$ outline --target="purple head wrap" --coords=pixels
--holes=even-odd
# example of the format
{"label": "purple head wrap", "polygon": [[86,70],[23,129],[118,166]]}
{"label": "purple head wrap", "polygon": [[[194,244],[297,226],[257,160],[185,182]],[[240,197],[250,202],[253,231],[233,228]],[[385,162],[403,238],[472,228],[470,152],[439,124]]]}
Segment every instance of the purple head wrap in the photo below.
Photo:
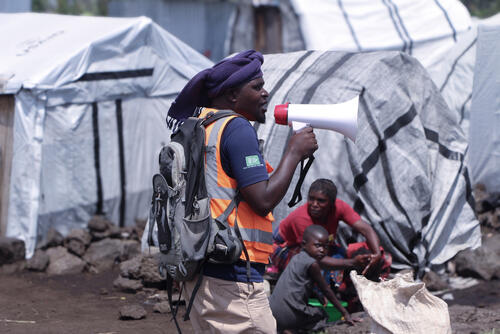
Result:
{"label": "purple head wrap", "polygon": [[261,53],[253,50],[248,50],[239,53],[233,57],[227,58],[214,65],[212,68],[206,69],[195,75],[186,85],[172,104],[168,112],[167,122],[170,128],[174,122],[180,122],[193,115],[197,107],[207,107],[210,102],[210,99],[218,96],[228,89],[253,80],[262,76],[261,66],[263,62],[263,57]]}

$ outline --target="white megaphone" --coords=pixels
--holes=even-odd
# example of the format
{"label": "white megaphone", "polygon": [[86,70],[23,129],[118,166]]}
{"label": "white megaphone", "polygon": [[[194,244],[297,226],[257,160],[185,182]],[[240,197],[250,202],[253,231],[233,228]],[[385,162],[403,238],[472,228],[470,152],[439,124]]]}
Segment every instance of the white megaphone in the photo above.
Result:
{"label": "white megaphone", "polygon": [[274,113],[276,124],[291,125],[295,131],[309,125],[314,128],[332,130],[341,133],[355,142],[357,130],[357,119],[359,99],[359,95],[354,98],[345,102],[336,104],[287,104],[276,105]]}

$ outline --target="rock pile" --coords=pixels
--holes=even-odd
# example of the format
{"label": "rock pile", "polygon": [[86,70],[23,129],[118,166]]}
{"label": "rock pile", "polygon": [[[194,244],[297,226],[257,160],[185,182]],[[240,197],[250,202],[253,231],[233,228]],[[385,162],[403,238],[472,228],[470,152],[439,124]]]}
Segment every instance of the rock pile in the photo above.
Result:
{"label": "rock pile", "polygon": [[496,192],[488,192],[486,186],[482,184],[477,184],[474,188],[475,208],[480,224],[482,235],[482,246],[474,250],[465,250],[458,253],[454,258],[452,262],[454,265],[456,273],[460,276],[467,277],[472,277],[486,280],[490,280],[495,278],[500,279],[500,193]]}
{"label": "rock pile", "polygon": [[476,185],[474,190],[475,204],[475,209],[483,232],[493,232],[500,233],[500,193],[496,192],[488,193],[486,186],[482,184]]}
{"label": "rock pile", "polygon": [[25,246],[24,241],[13,238],[3,237],[0,236],[0,268],[5,268],[4,270],[14,271],[18,269],[20,263],[24,262],[25,256]]}
{"label": "rock pile", "polygon": [[33,256],[25,261],[25,246],[23,241],[17,239],[4,237],[0,237],[0,272],[9,273],[25,269],[33,271],[44,272],[50,275],[75,274],[86,271],[95,273],[108,270],[122,262],[130,259],[140,254],[140,238],[145,224],[138,222],[137,226],[120,228],[101,216],[94,216],[89,222],[86,229],[77,229],[72,231],[65,237],[54,229],[50,229],[44,239],[38,246]]}
{"label": "rock pile", "polygon": [[142,290],[144,287],[149,288],[161,289],[164,284],[164,278],[161,277],[158,270],[158,260],[156,255],[140,255],[140,254],[120,264],[120,274],[113,284],[115,288],[124,292],[136,292]]}
{"label": "rock pile", "polygon": [[[0,273],[9,274],[24,270],[42,272],[48,275],[78,274],[84,272],[97,273],[107,271],[118,265],[121,272],[113,283],[114,288],[119,291],[129,293],[145,293],[150,296],[145,303],[154,305],[153,311],[160,313],[171,313],[164,285],[164,280],[160,275],[158,269],[158,254],[147,255],[141,253],[140,241],[146,222],[138,221],[136,226],[120,228],[101,216],[94,216],[88,223],[86,229],[77,229],[72,231],[65,237],[54,229],[50,229],[30,259],[25,260],[25,245],[23,241],[14,238],[0,237]],[[125,305],[119,311],[119,318],[123,320],[135,320],[145,318],[146,310],[140,305]],[[176,301],[180,300],[176,292]]]}

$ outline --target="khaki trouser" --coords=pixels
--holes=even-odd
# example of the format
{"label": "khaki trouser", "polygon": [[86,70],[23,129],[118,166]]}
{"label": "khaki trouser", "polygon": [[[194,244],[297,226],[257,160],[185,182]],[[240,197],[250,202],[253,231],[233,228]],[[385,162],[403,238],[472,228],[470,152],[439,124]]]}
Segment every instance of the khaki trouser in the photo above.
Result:
{"label": "khaki trouser", "polygon": [[[196,333],[263,333],[267,334],[272,333],[276,333],[276,322],[272,314],[264,287],[264,283],[247,283],[228,281],[210,277],[204,276],[200,287],[196,295],[190,314],[191,323]],[[186,301],[187,304],[197,280],[197,278],[186,283],[184,288]]]}

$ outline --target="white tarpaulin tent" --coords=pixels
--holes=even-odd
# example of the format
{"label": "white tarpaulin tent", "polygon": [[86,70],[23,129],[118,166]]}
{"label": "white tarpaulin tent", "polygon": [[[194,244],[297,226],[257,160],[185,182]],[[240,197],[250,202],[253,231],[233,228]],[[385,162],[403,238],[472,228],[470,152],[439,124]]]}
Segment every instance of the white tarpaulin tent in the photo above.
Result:
{"label": "white tarpaulin tent", "polygon": [[297,14],[307,50],[328,50],[353,52],[391,50],[404,52],[418,59],[427,70],[443,95],[450,109],[456,112],[460,118],[460,123],[467,137],[468,133],[470,102],[471,102],[477,28],[477,20],[472,20],[467,10],[459,0],[387,0],[376,2],[367,0],[345,1],[301,0],[290,0]]}
{"label": "white tarpaulin tent", "polygon": [[161,146],[169,137],[165,122],[166,114],[172,100],[188,80],[201,69],[211,66],[211,62],[145,17],[133,18],[112,18],[25,13],[21,14],[0,14],[0,98],[14,95],[15,105],[13,127],[13,141],[10,178],[6,235],[25,240],[28,258],[32,255],[37,241],[52,226],[64,234],[75,228],[83,227],[94,213],[102,213],[118,225],[132,225],[137,218],[146,218],[151,194],[151,177],[157,168],[157,155]]}
{"label": "white tarpaulin tent", "polygon": [[384,0],[380,1],[362,0],[347,1],[301,0],[290,0],[299,18],[300,25],[307,49],[312,50],[328,50],[358,52],[362,51],[395,50],[405,52],[415,57],[427,68],[431,67],[439,63],[455,43],[461,34],[471,29],[471,18],[466,8],[457,0]]}

